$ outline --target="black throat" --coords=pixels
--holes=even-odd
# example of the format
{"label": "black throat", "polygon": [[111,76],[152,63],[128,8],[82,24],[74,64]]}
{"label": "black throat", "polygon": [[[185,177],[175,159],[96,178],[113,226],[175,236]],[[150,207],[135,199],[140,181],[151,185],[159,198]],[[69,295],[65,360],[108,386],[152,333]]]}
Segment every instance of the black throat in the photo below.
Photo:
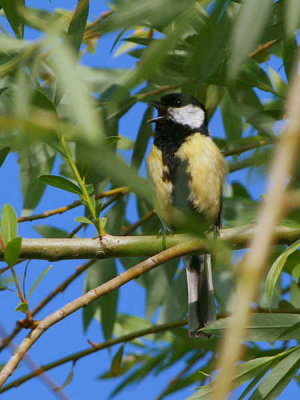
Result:
{"label": "black throat", "polygon": [[160,120],[156,122],[155,135],[154,145],[161,150],[162,154],[162,158],[163,164],[167,166],[168,172],[164,173],[163,180],[170,181],[175,184],[177,170],[180,160],[174,155],[180,147],[185,141],[188,137],[198,132],[208,137],[209,133],[206,124],[203,124],[200,128],[193,129],[186,125],[181,125],[170,120]]}

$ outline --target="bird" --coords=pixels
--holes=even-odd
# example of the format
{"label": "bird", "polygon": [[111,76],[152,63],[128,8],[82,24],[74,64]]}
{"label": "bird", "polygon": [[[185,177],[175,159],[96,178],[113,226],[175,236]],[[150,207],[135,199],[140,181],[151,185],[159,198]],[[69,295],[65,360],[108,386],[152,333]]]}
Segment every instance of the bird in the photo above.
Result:
{"label": "bird", "polygon": [[[154,192],[154,202],[156,211],[166,229],[173,231],[184,229],[185,225],[198,223],[205,226],[205,230],[218,232],[221,223],[222,195],[224,182],[227,171],[227,164],[221,152],[210,136],[208,128],[208,122],[207,111],[204,105],[194,97],[188,94],[178,92],[166,94],[158,100],[151,103],[158,112],[157,116],[148,121],[155,124],[153,144],[147,162],[148,173]],[[187,278],[188,298],[188,321],[189,337],[196,338],[204,335],[199,330],[216,319],[215,301],[212,277],[211,254],[193,254],[184,257]]]}

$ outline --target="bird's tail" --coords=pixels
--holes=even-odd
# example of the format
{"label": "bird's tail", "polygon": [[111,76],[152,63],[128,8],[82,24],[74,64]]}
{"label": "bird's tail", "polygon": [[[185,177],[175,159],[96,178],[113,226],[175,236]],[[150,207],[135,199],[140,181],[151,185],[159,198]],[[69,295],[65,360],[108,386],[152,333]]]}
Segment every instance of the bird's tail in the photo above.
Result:
{"label": "bird's tail", "polygon": [[188,316],[189,336],[196,338],[202,335],[198,331],[210,322],[215,321],[216,317],[214,293],[212,277],[211,259],[211,255],[206,254],[204,255],[193,255],[185,257],[184,259],[187,277],[188,297]]}

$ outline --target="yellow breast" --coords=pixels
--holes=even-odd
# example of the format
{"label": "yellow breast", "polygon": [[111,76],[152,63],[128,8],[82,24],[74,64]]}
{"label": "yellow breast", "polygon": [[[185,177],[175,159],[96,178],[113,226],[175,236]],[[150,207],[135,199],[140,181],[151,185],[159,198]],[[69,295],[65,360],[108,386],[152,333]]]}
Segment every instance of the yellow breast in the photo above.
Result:
{"label": "yellow breast", "polygon": [[187,172],[190,177],[188,184],[189,186],[189,200],[198,211],[204,213],[210,223],[215,223],[220,211],[223,185],[224,179],[227,172],[227,164],[219,149],[210,137],[196,133],[192,135],[183,143],[175,154],[181,161],[185,161],[187,166]]}
{"label": "yellow breast", "polygon": [[[187,138],[174,155],[185,166],[188,179],[188,202],[193,204],[193,208],[205,215],[209,223],[215,224],[218,217],[221,205],[222,190],[225,175],[227,171],[227,165],[220,151],[210,137],[196,133]],[[174,219],[177,216],[172,207],[173,184],[165,178],[169,168],[163,164],[162,155],[161,151],[154,145],[148,159],[148,173],[153,185],[156,196],[156,208],[159,216],[169,225],[176,225]],[[174,189],[180,193],[180,185]]]}

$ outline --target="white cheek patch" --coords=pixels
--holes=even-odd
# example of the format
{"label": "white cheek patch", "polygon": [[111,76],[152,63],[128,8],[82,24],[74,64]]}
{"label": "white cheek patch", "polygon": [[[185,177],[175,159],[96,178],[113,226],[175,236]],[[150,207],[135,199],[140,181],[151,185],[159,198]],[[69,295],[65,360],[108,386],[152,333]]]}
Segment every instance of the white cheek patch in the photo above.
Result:
{"label": "white cheek patch", "polygon": [[168,108],[168,114],[170,118],[171,119],[175,122],[182,125],[186,125],[193,129],[199,128],[203,123],[205,119],[205,114],[203,110],[199,107],[192,105],[186,105],[186,106],[178,108]]}

